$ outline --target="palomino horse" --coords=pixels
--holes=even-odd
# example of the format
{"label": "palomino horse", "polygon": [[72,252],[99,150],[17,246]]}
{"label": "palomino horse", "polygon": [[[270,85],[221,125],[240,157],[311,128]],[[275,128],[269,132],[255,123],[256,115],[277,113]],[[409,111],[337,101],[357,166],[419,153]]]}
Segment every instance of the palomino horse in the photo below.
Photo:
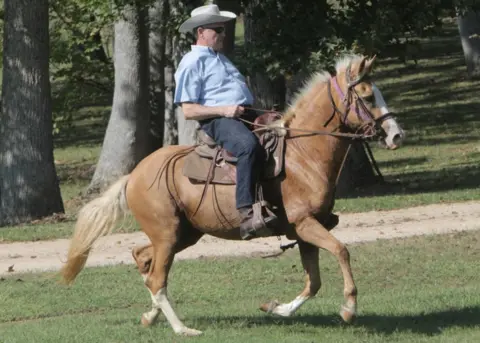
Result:
{"label": "palomino horse", "polygon": [[[343,321],[350,322],[356,314],[357,290],[351,270],[349,253],[346,247],[328,231],[332,228],[323,224],[330,215],[333,207],[336,180],[349,145],[348,137],[368,136],[377,129],[387,148],[396,149],[404,138],[403,131],[386,108],[382,96],[369,77],[374,60],[361,56],[349,56],[337,61],[335,77],[325,72],[315,74],[300,92],[284,114],[283,124],[288,132],[286,138],[284,176],[264,185],[265,200],[283,209],[284,219],[275,233],[297,240],[303,266],[306,272],[306,284],[304,290],[290,303],[280,304],[273,302],[262,306],[262,310],[283,316],[290,316],[319,291],[321,285],[319,267],[319,248],[326,249],[337,258],[343,275],[345,303],[340,311]],[[167,278],[175,253],[195,244],[205,233],[225,239],[239,240],[239,215],[235,207],[235,186],[214,184],[207,191],[202,205],[194,215],[205,185],[193,183],[181,173],[185,152],[192,147],[168,146],[156,151],[141,161],[131,174],[122,177],[101,196],[85,205],[80,211],[68,255],[68,259],[62,271],[64,281],[71,284],[84,266],[93,243],[100,237],[109,233],[117,221],[130,210],[150,240],[152,245],[134,251],[134,255],[152,299],[152,310],[142,315],[142,324],[151,325],[161,310],[176,333],[186,335],[199,335],[200,331],[186,327],[177,316],[167,297]]]}

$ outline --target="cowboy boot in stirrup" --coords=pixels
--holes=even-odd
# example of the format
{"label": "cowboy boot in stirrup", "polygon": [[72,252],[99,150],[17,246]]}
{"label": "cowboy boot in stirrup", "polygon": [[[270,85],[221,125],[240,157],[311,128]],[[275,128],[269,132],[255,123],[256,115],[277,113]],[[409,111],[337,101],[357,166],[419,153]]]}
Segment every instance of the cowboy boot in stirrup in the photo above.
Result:
{"label": "cowboy boot in stirrup", "polygon": [[272,229],[278,221],[277,216],[268,208],[268,203],[264,201],[261,201],[256,203],[251,207],[240,208],[239,210],[242,220],[240,226],[240,235],[243,240],[249,240],[256,237],[265,237],[272,236],[274,233]]}

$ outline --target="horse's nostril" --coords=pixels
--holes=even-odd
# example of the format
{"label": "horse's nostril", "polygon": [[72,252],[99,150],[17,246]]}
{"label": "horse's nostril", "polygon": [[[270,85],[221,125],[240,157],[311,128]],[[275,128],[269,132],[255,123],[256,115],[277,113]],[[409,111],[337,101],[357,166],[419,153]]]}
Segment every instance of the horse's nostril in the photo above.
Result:
{"label": "horse's nostril", "polygon": [[392,143],[397,146],[399,146],[401,144],[402,140],[402,135],[400,134],[395,134],[393,138],[392,139]]}

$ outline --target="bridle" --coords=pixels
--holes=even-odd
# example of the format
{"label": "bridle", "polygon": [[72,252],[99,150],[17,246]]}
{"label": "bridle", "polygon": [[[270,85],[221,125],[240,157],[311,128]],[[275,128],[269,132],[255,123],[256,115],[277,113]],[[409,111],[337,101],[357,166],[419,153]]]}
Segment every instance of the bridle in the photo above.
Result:
{"label": "bridle", "polygon": [[[340,126],[331,131],[324,131],[284,127],[269,124],[265,125],[260,124],[256,124],[242,118],[237,118],[240,120],[255,127],[254,131],[261,131],[278,129],[293,132],[301,132],[306,135],[298,135],[290,136],[289,138],[314,135],[325,135],[354,140],[366,140],[378,136],[383,122],[394,117],[394,113],[390,112],[376,118],[373,115],[366,104],[364,99],[355,91],[355,86],[364,81],[366,77],[366,73],[364,72],[357,76],[356,80],[351,80],[351,68],[352,62],[346,68],[346,77],[347,89],[344,94],[338,82],[337,76],[333,76],[328,82],[327,88],[330,100],[333,108],[333,112],[330,118],[325,122],[324,127],[327,127],[336,114],[340,116]],[[352,105],[359,119],[362,121],[362,125],[353,131],[348,124],[348,116],[352,107]],[[332,94],[332,84],[334,89],[339,95],[345,108],[343,112],[336,104]],[[277,114],[280,120],[284,113],[273,110],[268,110],[250,107],[245,108],[259,112],[268,112]]]}
{"label": "bridle", "polygon": [[[383,122],[394,117],[394,114],[390,112],[383,115],[377,118],[375,118],[365,103],[365,101],[356,91],[355,86],[364,81],[365,77],[366,77],[365,72],[358,75],[355,80],[351,80],[351,62],[347,67],[345,72],[347,87],[347,91],[344,93],[341,88],[338,81],[337,76],[332,77],[328,82],[328,94],[334,110],[331,116],[324,125],[325,128],[337,113],[340,117],[340,123],[343,128],[349,128],[348,121],[348,117],[353,105],[353,108],[358,118],[363,124],[357,129],[355,133],[361,133],[366,139],[377,135],[378,130]],[[342,100],[345,110],[343,111],[339,109],[334,100],[332,93],[332,83],[334,88]]]}

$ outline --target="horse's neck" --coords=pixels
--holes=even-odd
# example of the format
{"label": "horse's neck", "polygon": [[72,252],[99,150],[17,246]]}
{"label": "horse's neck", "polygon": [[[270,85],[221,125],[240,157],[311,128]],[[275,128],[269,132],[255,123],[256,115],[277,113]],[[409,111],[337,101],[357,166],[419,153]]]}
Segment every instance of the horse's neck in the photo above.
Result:
{"label": "horse's neck", "polygon": [[291,137],[287,139],[286,155],[286,164],[292,166],[297,170],[303,168],[302,172],[296,173],[298,177],[305,177],[309,182],[313,178],[319,178],[328,180],[330,184],[334,184],[340,171],[344,159],[348,149],[348,142],[341,138],[322,134],[316,135],[310,135],[294,130],[296,129],[311,130],[326,133],[330,133],[337,130],[340,125],[340,118],[338,114],[333,115],[334,111],[333,105],[327,95],[327,87],[315,90],[316,95],[312,101],[300,103],[297,107],[291,110],[301,114],[301,116],[295,115],[289,126],[292,130],[290,135],[298,137]]}
{"label": "horse's neck", "polygon": [[348,142],[338,138],[329,136],[313,136],[311,137],[298,137],[287,140],[285,156],[287,167],[295,165],[298,169],[302,169],[303,173],[298,173],[298,178],[302,175],[307,176],[309,183],[311,179],[320,179],[327,180],[331,183],[336,181],[348,148]]}

